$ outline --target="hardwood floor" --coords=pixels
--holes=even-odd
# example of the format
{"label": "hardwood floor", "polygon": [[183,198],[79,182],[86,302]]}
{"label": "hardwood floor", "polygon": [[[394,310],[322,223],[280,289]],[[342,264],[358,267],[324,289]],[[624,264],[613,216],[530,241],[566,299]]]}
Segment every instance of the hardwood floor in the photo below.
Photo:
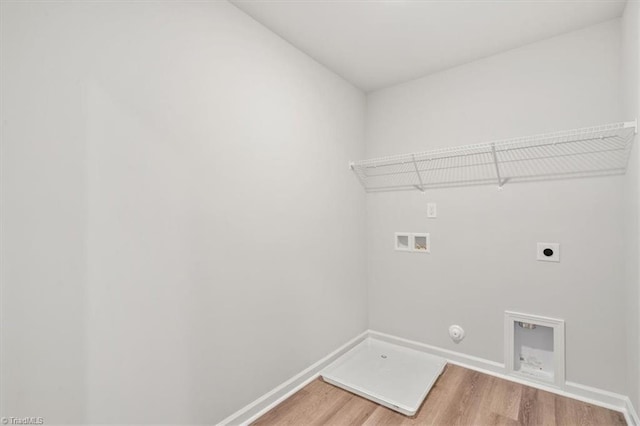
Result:
{"label": "hardwood floor", "polygon": [[449,425],[627,425],[621,413],[494,377],[453,365],[448,365],[418,412],[414,417],[407,417],[317,379],[254,422],[256,426],[279,425]]}

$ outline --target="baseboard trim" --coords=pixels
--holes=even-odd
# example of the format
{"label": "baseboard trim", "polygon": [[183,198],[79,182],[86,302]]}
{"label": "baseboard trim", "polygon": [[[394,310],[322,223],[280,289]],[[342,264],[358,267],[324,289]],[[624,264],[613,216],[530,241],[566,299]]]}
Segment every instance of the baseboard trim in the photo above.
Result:
{"label": "baseboard trim", "polygon": [[369,336],[373,338],[428,353],[447,359],[448,362],[466,367],[475,367],[494,372],[500,373],[506,370],[504,364],[461,353],[415,341],[372,330],[369,330]]}
{"label": "baseboard trim", "polygon": [[256,420],[263,415],[315,379],[320,376],[320,371],[356,345],[368,337],[370,331],[365,331],[301,372],[291,378],[256,400],[232,414],[217,424],[218,426],[235,425],[247,425]]}
{"label": "baseboard trim", "polygon": [[372,330],[368,330],[370,337],[418,350],[445,358],[449,363],[514,382],[585,402],[620,412],[624,415],[629,426],[640,426],[640,421],[630,400],[627,396],[568,381],[561,387],[548,386],[525,378],[517,377],[506,374],[506,368],[504,364],[476,357],[391,335]]}
{"label": "baseboard trim", "polygon": [[625,417],[629,425],[634,426],[640,426],[640,417],[633,404],[630,398],[626,395],[626,408]]}
{"label": "baseboard trim", "polygon": [[321,371],[332,362],[358,344],[369,337],[417,350],[444,358],[450,363],[503,379],[525,385],[613,410],[623,413],[629,426],[640,426],[640,419],[628,396],[623,395],[568,381],[561,387],[553,387],[519,377],[508,375],[504,364],[411,340],[368,329],[309,367],[254,401],[218,423],[218,426],[235,425],[247,425],[263,415],[312,381],[319,377]]}

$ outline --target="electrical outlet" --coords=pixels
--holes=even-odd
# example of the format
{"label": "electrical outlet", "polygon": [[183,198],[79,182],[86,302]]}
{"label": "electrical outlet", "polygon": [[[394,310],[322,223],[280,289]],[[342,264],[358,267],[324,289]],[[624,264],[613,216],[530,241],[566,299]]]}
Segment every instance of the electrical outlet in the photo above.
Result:
{"label": "electrical outlet", "polygon": [[436,218],[437,216],[437,208],[436,203],[428,203],[427,206],[427,217],[430,218]]}
{"label": "electrical outlet", "polygon": [[560,262],[560,243],[537,243],[537,260],[539,261],[556,262]]}

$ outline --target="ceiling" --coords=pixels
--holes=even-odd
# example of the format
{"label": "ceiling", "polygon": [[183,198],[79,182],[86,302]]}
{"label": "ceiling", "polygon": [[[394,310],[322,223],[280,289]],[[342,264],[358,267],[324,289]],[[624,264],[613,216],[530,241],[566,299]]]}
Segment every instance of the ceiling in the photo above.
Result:
{"label": "ceiling", "polygon": [[446,1],[416,0],[230,0],[239,8],[298,48],[363,90],[369,91],[378,89],[514,48],[621,16],[626,2],[611,0],[588,1],[570,0],[557,1],[541,0],[450,0]]}

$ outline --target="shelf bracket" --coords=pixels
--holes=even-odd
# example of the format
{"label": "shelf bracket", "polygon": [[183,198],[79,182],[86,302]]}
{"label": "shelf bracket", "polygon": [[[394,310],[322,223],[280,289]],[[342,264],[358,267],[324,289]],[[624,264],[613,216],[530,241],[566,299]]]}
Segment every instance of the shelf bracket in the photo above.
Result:
{"label": "shelf bracket", "polygon": [[361,185],[367,190],[367,186],[365,181],[365,177],[361,176],[361,173],[356,169],[356,165],[355,162],[351,161],[352,162],[349,162],[348,166],[351,171],[353,171]]}
{"label": "shelf bracket", "polygon": [[412,159],[415,170],[419,180],[420,184],[419,186],[416,186],[420,191],[424,193],[424,184],[421,177],[415,158],[415,155],[412,155]]}
{"label": "shelf bracket", "polygon": [[497,155],[495,147],[495,143],[492,143],[491,146],[496,172],[498,184],[498,189],[502,189],[504,183],[501,178]]}

